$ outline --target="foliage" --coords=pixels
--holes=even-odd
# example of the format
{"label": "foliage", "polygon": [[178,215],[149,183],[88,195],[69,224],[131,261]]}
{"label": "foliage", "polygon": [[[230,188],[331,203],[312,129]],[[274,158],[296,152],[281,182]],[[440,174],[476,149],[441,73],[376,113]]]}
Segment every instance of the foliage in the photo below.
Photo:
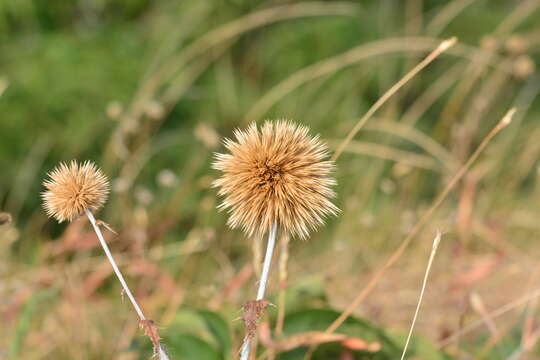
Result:
{"label": "foliage", "polygon": [[[47,221],[39,200],[44,175],[60,161],[91,159],[100,165],[113,183],[113,193],[99,216],[120,234],[106,238],[148,314],[154,316],[173,359],[234,359],[244,333],[237,311],[252,296],[256,270],[250,267],[259,239],[249,239],[225,226],[226,214],[218,212],[211,163],[223,137],[230,137],[234,129],[265,118],[290,118],[308,126],[335,150],[370,106],[442,40],[457,35],[459,42],[399,91],[370,120],[337,161],[337,204],[343,212],[305,242],[291,240],[286,281],[278,281],[278,264],[272,269],[269,299],[278,305],[280,288],[286,284],[284,336],[325,329],[366,284],[371,274],[383,263],[437,195],[509,107],[519,108],[513,123],[499,135],[430,220],[409,249],[338,332],[382,344],[381,352],[352,352],[355,359],[398,359],[414,309],[434,229],[446,230],[409,356],[425,359],[447,359],[461,352],[477,358],[510,357],[522,352],[533,358],[535,346],[525,349],[523,341],[536,333],[525,325],[535,313],[534,303],[520,300],[491,324],[474,328],[441,351],[438,341],[522,296],[535,297],[536,269],[540,187],[537,179],[540,156],[538,114],[539,7],[537,1],[460,1],[410,0],[330,1],[230,0],[201,1],[95,0],[58,1],[21,0],[0,2],[0,211],[10,213],[14,221],[0,228],[0,358],[119,359],[149,358],[151,348],[137,328],[136,318],[124,301],[92,234],[82,219],[65,226]],[[316,359],[336,359],[346,351],[337,341],[319,346]],[[303,346],[277,355],[280,360],[301,359],[307,348]],[[278,309],[269,308],[263,321],[275,326]],[[468,300],[479,293],[480,305]]]}

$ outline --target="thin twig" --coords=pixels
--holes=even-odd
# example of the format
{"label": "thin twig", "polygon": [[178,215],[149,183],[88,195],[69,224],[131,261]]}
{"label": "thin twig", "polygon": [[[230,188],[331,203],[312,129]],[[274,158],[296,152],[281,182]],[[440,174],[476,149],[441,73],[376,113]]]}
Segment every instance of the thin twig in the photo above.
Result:
{"label": "thin twig", "polygon": [[[274,223],[270,229],[267,243],[267,247],[260,280],[257,294],[256,301],[263,300],[268,280],[269,273],[273,252],[275,245],[276,238],[277,232],[277,223]],[[251,341],[253,334],[246,333],[244,340],[241,350],[241,360],[248,360],[250,355]]]}
{"label": "thin twig", "polygon": [[401,356],[401,360],[404,360],[409,343],[412,336],[413,331],[419,312],[423,297],[426,288],[427,282],[431,267],[439,245],[441,238],[441,234],[439,230],[433,242],[432,250],[429,258],[425,273],[421,290],[419,298],[413,319],[411,325],[404,348]]}
{"label": "thin twig", "polygon": [[444,189],[439,195],[431,206],[416,224],[409,234],[388,260],[383,266],[380,271],[376,273],[368,284],[357,297],[341,315],[327,330],[327,332],[334,332],[341,324],[363,300],[376,284],[386,271],[390,267],[399,259],[413,238],[419,231],[436,210],[446,198],[450,192],[463,176],[489,143],[494,136],[503,128],[510,123],[512,117],[515,112],[514,107],[506,113],[506,114],[500,122],[492,129],[469,159],[459,170]]}
{"label": "thin twig", "polygon": [[106,242],[95,218],[91,212],[86,208],[85,213],[93,227],[94,230],[105,253],[123,289],[123,293],[127,294],[128,297],[140,319],[139,326],[144,329],[145,334],[149,337],[152,342],[154,349],[154,356],[161,360],[170,360],[163,346],[160,342],[160,339],[157,328],[153,320],[146,318],[141,308],[135,299],[115,261]]}
{"label": "thin twig", "polygon": [[116,263],[111,253],[99,227],[96,222],[96,220],[93,215],[89,210],[85,210],[85,213],[93,227],[95,232],[106,255],[118,279],[121,284],[124,291],[127,295],[132,304],[140,319],[141,320],[147,320],[143,313],[140,307],[134,297]]}

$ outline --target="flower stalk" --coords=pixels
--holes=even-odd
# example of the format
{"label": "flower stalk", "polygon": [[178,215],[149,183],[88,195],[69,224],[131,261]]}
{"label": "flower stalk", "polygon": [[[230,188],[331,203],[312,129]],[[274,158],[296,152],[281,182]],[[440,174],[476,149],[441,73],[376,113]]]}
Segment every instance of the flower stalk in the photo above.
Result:
{"label": "flower stalk", "polygon": [[213,186],[219,188],[218,195],[224,197],[218,209],[229,211],[229,218],[227,224],[232,228],[239,228],[245,231],[249,237],[268,235],[267,247],[256,299],[244,303],[242,317],[246,326],[246,333],[240,353],[240,360],[249,360],[251,340],[256,334],[259,319],[269,302],[264,299],[278,228],[289,236],[307,239],[310,232],[323,225],[325,217],[338,215],[340,209],[330,201],[336,196],[332,188],[337,184],[332,175],[334,163],[328,159],[329,153],[326,145],[321,141],[319,136],[310,136],[308,127],[283,119],[275,121],[267,121],[260,128],[254,123],[244,130],[237,129],[234,133],[235,139],[225,139],[224,144],[229,153],[216,153],[213,168],[222,172],[222,176],[213,182]]}
{"label": "flower stalk", "polygon": [[[267,247],[262,269],[261,276],[257,293],[256,301],[263,300],[265,293],[268,281],[270,267],[278,231],[278,227],[276,222],[274,222],[269,232],[267,243]],[[254,334],[247,333],[245,337],[241,350],[241,360],[248,360],[249,358],[251,346],[251,340]]]}
{"label": "flower stalk", "polygon": [[139,317],[141,321],[147,320],[142,310],[135,299],[132,293],[114,259],[112,255],[100,229],[96,222],[96,220],[91,211],[86,208],[85,214],[89,220],[94,230],[105,253],[107,258],[111,265],[118,279],[121,284],[124,291],[128,297]]}
{"label": "flower stalk", "polygon": [[146,318],[141,308],[135,299],[115,261],[110,251],[99,226],[102,222],[96,220],[92,212],[100,209],[106,201],[109,190],[109,184],[105,175],[90,160],[82,163],[73,160],[68,164],[64,162],[48,173],[48,178],[43,184],[47,190],[41,194],[43,201],[43,205],[49,217],[55,218],[58,222],[71,221],[83,215],[87,216],[116,275],[140,319],[139,325],[150,339],[154,348],[154,355],[161,360],[169,359],[160,341],[158,329],[153,320]]}

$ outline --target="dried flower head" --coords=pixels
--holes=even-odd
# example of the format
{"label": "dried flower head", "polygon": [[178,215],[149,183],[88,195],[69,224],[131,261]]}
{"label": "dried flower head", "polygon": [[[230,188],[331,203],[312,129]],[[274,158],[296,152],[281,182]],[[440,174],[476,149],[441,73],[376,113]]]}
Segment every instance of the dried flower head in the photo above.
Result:
{"label": "dried flower head", "polygon": [[217,154],[213,167],[224,174],[212,184],[220,189],[218,194],[225,197],[219,207],[228,210],[230,214],[228,224],[233,228],[241,228],[250,235],[262,235],[268,231],[274,222],[291,234],[305,239],[310,231],[323,224],[325,216],[334,215],[340,210],[329,200],[336,195],[331,188],[336,182],[330,175],[334,168],[333,162],[325,160],[328,156],[327,147],[320,141],[318,136],[313,137],[309,136],[307,127],[295,124],[285,119],[273,122],[267,121],[260,130],[253,124],[246,130],[236,130],[234,134],[237,140],[226,139],[224,143],[230,154]]}
{"label": "dried flower head", "polygon": [[105,203],[109,190],[108,180],[103,174],[92,162],[86,161],[80,164],[73,160],[68,164],[62,163],[48,174],[49,179],[42,184],[48,189],[42,193],[42,198],[44,202],[44,207],[48,215],[55,218],[60,222],[66,221],[71,221],[78,216],[84,213],[85,210],[96,211]]}

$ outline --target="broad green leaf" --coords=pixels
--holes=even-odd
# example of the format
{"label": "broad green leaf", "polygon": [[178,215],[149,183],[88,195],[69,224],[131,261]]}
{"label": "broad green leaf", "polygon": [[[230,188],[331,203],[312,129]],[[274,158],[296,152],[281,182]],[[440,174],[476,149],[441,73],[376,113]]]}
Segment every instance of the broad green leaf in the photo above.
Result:
{"label": "broad green leaf", "polygon": [[[374,353],[359,351],[354,352],[358,359],[387,359],[394,358],[399,355],[399,348],[387,335],[384,331],[367,322],[354,317],[349,317],[344,324],[335,332],[359,338],[365,341],[370,342],[378,341],[381,345],[381,351]],[[329,309],[310,309],[308,310],[302,310],[288,315],[285,320],[284,331],[284,336],[310,331],[323,331],[339,316],[339,312]],[[329,359],[338,358],[341,351],[341,345],[337,343],[321,344],[313,359]],[[306,350],[304,349],[296,349],[280,356],[279,360],[290,360],[301,359]]]}
{"label": "broad green leaf", "polygon": [[319,277],[311,277],[298,282],[288,288],[286,292],[286,308],[288,312],[304,309],[308,307],[314,306],[316,302],[326,301],[325,288],[324,281]]}
{"label": "broad green leaf", "polygon": [[188,334],[169,334],[163,338],[166,345],[167,351],[171,359],[184,360],[221,360],[222,358],[219,352],[207,342],[196,336]]}
{"label": "broad green leaf", "polygon": [[220,341],[217,339],[209,328],[204,317],[194,310],[185,309],[178,312],[175,316],[171,324],[167,328],[167,333],[188,334],[195,336],[207,342],[216,348],[220,347]]}
{"label": "broad green leaf", "polygon": [[228,358],[231,352],[231,341],[230,330],[228,325],[226,321],[217,313],[211,311],[203,310],[199,310],[198,313],[205,323],[208,329],[212,334],[219,344],[220,351],[222,352],[225,358]]}

